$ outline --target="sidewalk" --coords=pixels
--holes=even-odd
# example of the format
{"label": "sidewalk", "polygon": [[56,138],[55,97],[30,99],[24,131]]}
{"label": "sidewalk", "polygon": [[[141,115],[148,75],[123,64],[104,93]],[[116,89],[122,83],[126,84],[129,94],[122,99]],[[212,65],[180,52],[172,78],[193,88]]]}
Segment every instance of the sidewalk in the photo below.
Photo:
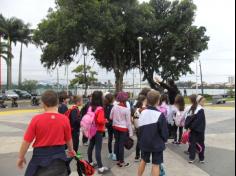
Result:
{"label": "sidewalk", "polygon": [[[203,171],[201,169],[194,165],[188,164],[189,163],[178,155],[171,151],[172,150],[167,149],[165,152],[165,165],[164,165],[166,173],[167,176],[208,176],[210,175]],[[112,174],[109,174],[109,176],[111,175],[116,176],[137,176],[137,174],[139,163],[134,163],[134,159],[135,155],[133,152],[133,154],[129,156],[126,160],[127,162],[131,163],[131,166],[125,169],[121,169],[116,166],[115,166],[112,168],[111,169]],[[148,164],[145,171],[144,176],[148,176],[151,175],[151,164]],[[77,173],[73,172],[72,176],[77,176]],[[95,174],[95,176],[97,176],[100,174]]]}

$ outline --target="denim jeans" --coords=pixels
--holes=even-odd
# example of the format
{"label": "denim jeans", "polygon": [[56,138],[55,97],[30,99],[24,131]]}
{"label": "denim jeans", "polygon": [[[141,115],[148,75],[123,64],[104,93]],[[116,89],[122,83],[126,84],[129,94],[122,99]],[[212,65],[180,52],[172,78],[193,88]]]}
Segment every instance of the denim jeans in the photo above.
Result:
{"label": "denim jeans", "polygon": [[108,150],[111,155],[113,152],[113,148],[112,150],[113,146],[112,146],[114,131],[112,125],[111,127],[107,127],[108,133]]}
{"label": "denim jeans", "polygon": [[123,163],[124,161],[124,147],[125,143],[127,140],[128,136],[128,132],[123,132],[115,130],[114,129],[115,139],[115,153],[117,157],[117,161],[120,161],[118,162]]}
{"label": "denim jeans", "polygon": [[97,132],[95,136],[90,140],[90,143],[88,149],[88,160],[91,164],[93,161],[93,157],[92,157],[94,146],[95,148],[95,154],[97,163],[99,168],[102,168],[103,166],[101,156],[102,147],[103,139],[103,133],[101,132]]}

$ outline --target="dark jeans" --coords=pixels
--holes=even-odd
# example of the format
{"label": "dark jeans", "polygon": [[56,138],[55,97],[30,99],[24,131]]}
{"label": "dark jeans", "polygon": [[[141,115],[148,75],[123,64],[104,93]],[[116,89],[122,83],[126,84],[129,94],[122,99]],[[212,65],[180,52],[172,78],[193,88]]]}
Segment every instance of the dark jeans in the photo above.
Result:
{"label": "dark jeans", "polygon": [[[174,141],[177,142],[181,142],[182,137],[183,133],[183,127],[179,127],[175,125],[174,125],[173,129]],[[179,131],[179,135],[178,137],[178,133]]]}
{"label": "dark jeans", "polygon": [[205,139],[204,134],[199,133],[195,132],[192,131],[190,134],[190,140],[189,153],[190,151],[189,159],[191,160],[195,160],[197,151],[197,147],[196,145],[197,143],[201,145],[202,149],[202,152],[199,153],[199,160],[202,161],[205,159],[205,141],[204,143]]}
{"label": "dark jeans", "polygon": [[126,132],[122,132],[115,130],[114,129],[115,139],[115,153],[117,157],[117,161],[120,161],[118,162],[123,163],[124,161],[124,147],[126,140],[127,142],[128,133]]}
{"label": "dark jeans", "polygon": [[103,140],[103,133],[101,132],[97,132],[97,133],[90,141],[90,143],[88,149],[88,160],[91,164],[93,161],[93,157],[92,157],[94,146],[95,148],[95,154],[97,163],[99,168],[102,168],[103,166],[101,157],[101,153]]}
{"label": "dark jeans", "polygon": [[73,148],[77,154],[79,147],[79,136],[80,136],[79,132],[75,131],[72,132],[73,147]]}
{"label": "dark jeans", "polygon": [[136,129],[137,140],[136,151],[136,157],[139,158],[140,158],[141,154],[140,143],[140,134],[138,129]]}
{"label": "dark jeans", "polygon": [[170,139],[174,139],[174,126],[173,126],[170,124],[168,124],[169,140]]}
{"label": "dark jeans", "polygon": [[112,126],[108,126],[110,127],[107,127],[108,133],[108,150],[111,155],[113,152],[112,147],[113,149],[112,145],[114,133],[113,127]]}

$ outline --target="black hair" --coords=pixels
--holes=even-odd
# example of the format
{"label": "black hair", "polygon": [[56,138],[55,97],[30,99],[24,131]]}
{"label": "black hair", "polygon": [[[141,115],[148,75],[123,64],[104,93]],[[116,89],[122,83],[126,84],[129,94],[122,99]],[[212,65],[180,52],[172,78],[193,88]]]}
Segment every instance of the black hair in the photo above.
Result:
{"label": "black hair", "polygon": [[110,93],[105,96],[105,101],[103,102],[107,105],[109,105],[113,103],[114,99],[114,98],[113,94]]}
{"label": "black hair", "polygon": [[143,107],[143,103],[146,98],[147,97],[143,95],[139,95],[139,97],[137,99],[137,104],[136,102],[135,108],[142,108]]}
{"label": "black hair", "polygon": [[64,92],[60,92],[59,95],[59,102],[60,104],[64,102],[64,99],[65,101],[68,97],[69,98],[67,94],[67,92],[63,91]]}
{"label": "black hair", "polygon": [[92,108],[93,113],[97,108],[97,107],[102,106],[103,108],[103,93],[100,91],[94,91],[92,95],[91,103],[89,104],[93,107]]}

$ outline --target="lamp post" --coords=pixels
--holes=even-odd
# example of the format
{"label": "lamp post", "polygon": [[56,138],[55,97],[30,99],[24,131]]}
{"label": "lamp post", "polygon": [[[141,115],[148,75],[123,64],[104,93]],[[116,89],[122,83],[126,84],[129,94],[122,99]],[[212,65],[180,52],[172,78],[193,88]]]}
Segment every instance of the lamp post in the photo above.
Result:
{"label": "lamp post", "polygon": [[200,58],[199,60],[200,71],[201,83],[201,87],[202,95],[204,95],[204,90],[203,79],[202,66]]}
{"label": "lamp post", "polygon": [[196,62],[196,93],[198,96],[198,64],[199,56],[196,56],[196,60],[195,58]]}
{"label": "lamp post", "polygon": [[87,96],[87,91],[88,87],[87,80],[87,76],[86,63],[87,52],[85,51],[85,47],[83,48],[84,62],[84,77],[85,89],[84,96]]}
{"label": "lamp post", "polygon": [[142,44],[141,46],[143,39],[143,37],[138,37],[137,39],[139,43],[139,54],[140,68],[140,91],[142,88],[142,69],[141,71],[142,67]]}

